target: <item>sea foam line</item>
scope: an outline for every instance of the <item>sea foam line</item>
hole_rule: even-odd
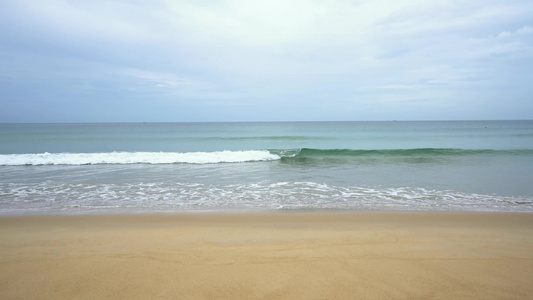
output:
[[[143,212],[164,211],[182,211],[240,209],[292,210],[303,209],[328,209],[423,211],[533,212],[533,199],[529,197],[514,197],[471,193],[449,190],[439,190],[411,187],[388,188],[360,186],[339,186],[313,182],[268,182],[229,184],[172,183],[164,182],[94,184],[92,183],[57,183],[48,181],[40,183],[0,184],[0,198],[9,200],[0,202],[0,216],[10,214],[16,211],[29,211],[46,210],[55,211],[64,209],[80,212],[84,210],[105,209],[117,210],[135,208]]]
[[[231,163],[261,161],[279,160],[280,156],[271,153],[265,150],[250,150],[248,151],[227,151],[205,152],[187,152],[183,153],[177,152],[120,152],[98,153],[50,153],[28,154],[8,154],[0,155],[0,165],[7,166],[38,165],[84,165],[107,164],[171,164],[178,163],[199,164],[222,163]]]

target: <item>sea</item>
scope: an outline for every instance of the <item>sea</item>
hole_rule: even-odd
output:
[[[533,120],[521,121],[423,121],[351,122],[249,122],[227,123],[104,123],[70,124],[0,124],[0,216],[56,214],[78,215],[84,214],[219,213],[322,211],[533,212]]]

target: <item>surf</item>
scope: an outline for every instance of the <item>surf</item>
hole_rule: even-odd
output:
[[[265,150],[251,150],[249,151],[226,151],[204,152],[119,152],[97,153],[51,153],[29,154],[16,154],[0,155],[0,165],[6,166],[43,165],[88,165],[111,164],[175,164],[179,163],[190,164],[238,163],[243,162],[265,161],[278,160],[280,157]]]
[[[446,158],[461,157],[480,157],[486,155],[533,156],[533,149],[502,150],[480,149],[428,148],[402,149],[329,149],[297,148],[290,149],[248,150],[232,151],[228,150],[209,152],[112,152],[90,153],[54,153],[0,154],[0,166],[75,165],[126,164],[206,164],[280,161],[284,163],[307,163],[328,161],[333,162],[353,162],[401,160],[407,162],[431,162]]]

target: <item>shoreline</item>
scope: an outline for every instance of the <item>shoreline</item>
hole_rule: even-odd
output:
[[[351,211],[347,212],[316,212],[152,214],[64,215],[0,216],[0,299],[31,298],[79,299],[154,298],[207,299],[326,299],[335,298],[398,299],[427,298],[442,299],[457,298],[480,299],[528,299],[533,293],[533,214],[517,212],[384,212]]]
[[[235,215],[235,216],[252,214],[255,215],[282,215],[323,214],[327,215],[332,214],[490,214],[533,214],[533,211],[526,210],[522,211],[516,210],[417,210],[406,210],[360,209],[326,208],[292,209],[223,209],[201,210],[173,210],[117,209],[90,210],[82,211],[66,211],[57,210],[46,212],[41,211],[37,213],[32,211],[0,213],[0,219],[5,218],[47,217],[90,216],[173,216],[196,215]]]

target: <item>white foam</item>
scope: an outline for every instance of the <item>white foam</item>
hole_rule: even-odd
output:
[[[38,183],[0,184],[0,198],[9,200],[0,202],[0,215],[10,214],[16,211],[63,210],[74,213],[89,210],[106,210],[137,209],[142,212],[161,211],[177,211],[186,212],[202,210],[247,209],[255,210],[260,209],[272,210],[311,209],[391,210],[428,211],[484,211],[507,212],[533,212],[533,199],[529,197],[512,197],[466,193],[457,191],[437,190],[407,187],[387,188],[356,186],[338,186],[312,182],[266,182],[239,184],[222,184],[174,183],[164,182],[95,184],[85,183],[56,183],[48,181]]]
[[[249,151],[228,151],[206,152],[188,152],[184,153],[174,152],[120,152],[98,153],[51,153],[29,154],[16,154],[0,155],[0,165],[8,166],[29,165],[83,165],[106,164],[167,164],[180,163],[199,164],[222,163],[230,163],[277,160],[281,157],[264,150],[251,150]]]

